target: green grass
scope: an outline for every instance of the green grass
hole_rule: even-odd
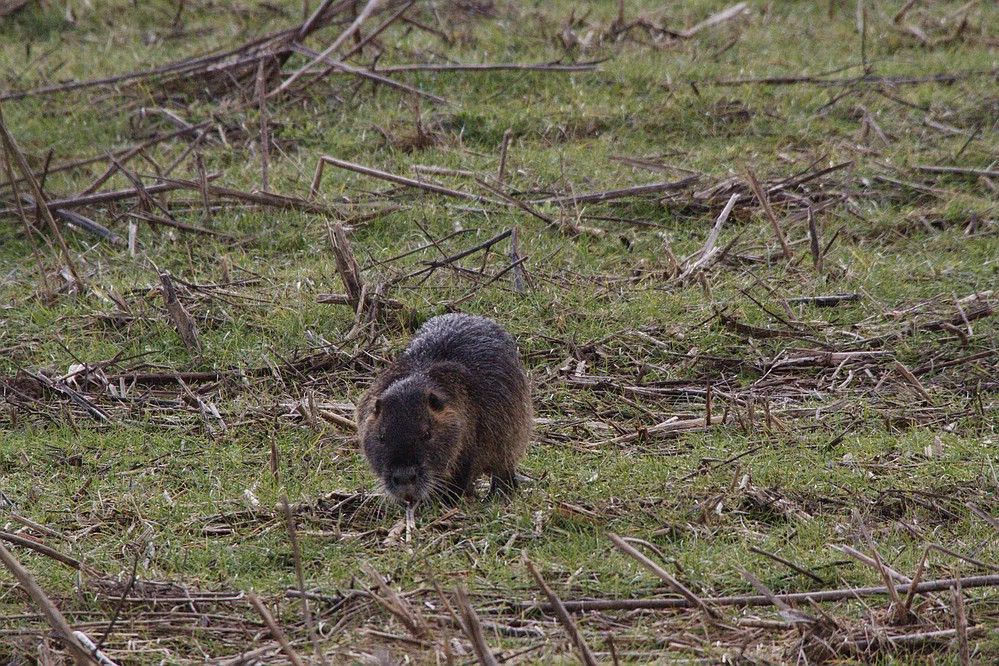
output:
[[[469,663],[472,646],[447,610],[455,585],[468,589],[493,652],[517,663],[575,663],[573,644],[549,616],[527,606],[543,598],[522,561],[528,556],[563,600],[674,597],[668,586],[614,547],[605,532],[646,540],[644,551],[701,597],[754,593],[741,568],[778,593],[881,585],[881,573],[832,548],[846,546],[869,553],[866,529],[885,564],[911,578],[931,543],[981,563],[931,550],[922,579],[991,574],[999,561],[998,532],[967,505],[999,516],[996,442],[998,238],[995,176],[925,173],[919,165],[996,171],[999,10],[992,3],[918,2],[896,23],[902,0],[867,4],[866,41],[858,33],[853,3],[749,3],[748,14],[675,41],[657,27],[679,33],[727,6],[708,0],[666,6],[643,1],[625,4],[625,20],[645,22],[611,39],[618,3],[443,3],[441,14],[416,6],[408,14],[440,34],[397,21],[380,38],[379,67],[413,63],[600,62],[591,72],[408,72],[394,78],[451,101],[442,105],[337,74],[318,81],[303,94],[270,100],[270,192],[305,198],[321,154],[412,177],[418,164],[494,176],[507,130],[506,192],[522,200],[598,192],[701,174],[696,186],[672,193],[577,205],[535,204],[554,227],[518,208],[436,197],[328,166],[316,200],[348,218],[398,206],[354,227],[349,236],[369,286],[384,282],[406,309],[363,331],[349,309],[315,302],[318,294],[342,292],[327,230],[332,216],[229,203],[205,213],[199,191],[175,192],[164,198],[176,220],[226,235],[212,236],[139,221],[137,255],[62,225],[70,256],[88,287],[74,294],[48,229],[28,234],[16,213],[0,219],[0,507],[58,532],[55,537],[3,515],[1,525],[82,561],[82,574],[26,547],[6,544],[76,627],[97,640],[122,606],[104,649],[120,663],[202,663],[274,643],[246,599],[184,602],[174,583],[197,595],[258,590],[305,660],[314,659],[298,602],[284,594],[298,586],[282,502],[294,503],[301,564],[325,651],[331,662]],[[404,511],[381,497],[349,431],[321,414],[346,416],[375,371],[401,350],[416,324],[450,308],[493,316],[515,334],[534,384],[537,435],[521,467],[530,480],[510,502],[424,507],[407,542]],[[76,22],[66,22],[62,5],[35,2],[0,22],[0,94],[163,66],[298,25],[301,3],[218,4],[164,2],[72,3]],[[197,147],[205,170],[223,186],[250,192],[261,188],[258,105],[234,92],[205,97],[156,76],[137,82],[0,101],[5,123],[35,170],[126,149],[173,127],[165,110],[191,124],[212,120],[216,129]],[[680,660],[796,663],[799,641],[815,664],[821,636],[844,661],[960,664],[956,643],[852,654],[841,643],[879,630],[895,636],[955,627],[951,595],[916,605],[912,626],[887,626],[887,597],[822,604],[839,628],[759,629],[750,619],[783,620],[774,608],[723,608],[721,622],[709,625],[696,612],[580,613],[575,620],[601,661],[631,663]],[[768,219],[747,189],[717,238],[727,257],[688,281],[675,280],[673,260],[700,251],[730,192],[704,193],[750,169],[766,184],[851,161],[794,193],[810,200],[825,251],[821,273],[813,265],[803,207],[783,198],[773,205],[795,259],[786,262]],[[1,661],[42,664],[47,625],[4,569],[0,581]],[[973,664],[999,658],[996,589],[964,590]],[[160,142],[127,163],[146,182],[180,158],[174,177],[200,178],[189,137]],[[508,240],[426,277],[403,277],[515,226],[528,289],[517,294],[510,273],[483,284],[510,265]],[[162,271],[171,272],[198,327],[203,352],[185,349],[157,292]],[[428,622],[429,634],[416,635],[366,593],[373,586],[362,565],[369,565]],[[107,415],[106,422],[30,377],[66,375],[74,364],[89,364],[98,379],[69,385]],[[47,174],[44,192],[53,199],[80,193],[107,168],[98,162]],[[124,237],[139,206],[131,201],[80,210]],[[711,384],[714,426],[665,437],[645,433],[664,421],[701,418]],[[130,384],[123,374],[221,372],[221,380]],[[840,293],[861,293],[861,300],[824,308],[785,300]],[[865,352],[852,360],[781,365],[799,355]],[[449,187],[492,197],[467,176],[429,175]],[[844,81],[777,85],[731,80],[806,76]],[[344,21],[307,39],[308,47],[323,50],[346,25]],[[822,584],[749,548],[780,556],[820,576]],[[623,157],[663,164],[659,172],[627,165]],[[3,170],[0,209],[15,201]],[[889,81],[954,74],[947,83]],[[918,376],[918,388],[893,366],[896,360]],[[133,566],[139,582],[120,605]],[[131,187],[118,173],[102,189]],[[283,75],[306,64],[293,54]]]

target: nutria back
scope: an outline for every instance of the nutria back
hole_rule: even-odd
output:
[[[534,422],[528,381],[513,338],[492,319],[464,314],[449,314],[431,318],[417,332],[401,356],[379,375],[357,405],[356,415],[362,452],[390,495],[408,505],[434,496],[453,497],[471,494],[475,480],[484,473],[491,474],[491,492],[512,490],[516,485],[515,469],[528,444]]]

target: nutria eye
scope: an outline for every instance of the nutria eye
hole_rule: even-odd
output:
[[[443,397],[439,394],[431,391],[428,395],[428,403],[430,408],[434,411],[439,411],[445,408],[445,402]]]

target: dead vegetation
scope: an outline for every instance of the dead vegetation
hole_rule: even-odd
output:
[[[0,338],[6,362],[0,380],[4,427],[12,433],[153,432],[223,447],[247,433],[267,449],[265,467],[281,498],[262,502],[249,487],[227,487],[210,509],[199,499],[171,534],[193,548],[261,551],[257,572],[294,572],[295,584],[216,577],[216,557],[190,575],[130,492],[111,497],[88,490],[112,471],[138,478],[175,477],[187,494],[179,464],[204,465],[198,445],[120,468],[114,453],[69,437],[31,453],[5,448],[0,464],[28,475],[41,464],[55,476],[81,475],[67,510],[29,518],[18,509],[39,491],[28,483],[0,496],[5,515],[0,554],[13,579],[0,581],[0,658],[16,663],[258,663],[429,662],[528,663],[563,658],[590,664],[694,659],[708,663],[987,662],[996,657],[997,511],[994,442],[999,379],[995,278],[959,255],[945,272],[970,272],[974,278],[954,281],[932,267],[920,296],[883,295],[851,274],[843,258],[928,234],[995,250],[997,165],[962,159],[996,134],[994,91],[958,122],[904,91],[964,83],[994,86],[996,71],[882,75],[863,56],[862,73],[694,77],[685,83],[698,101],[705,90],[733,92],[704,103],[711,137],[738,137],[773,115],[764,102],[739,99],[741,87],[829,89],[813,117],[852,123],[804,150],[785,145],[734,174],[691,167],[672,153],[615,154],[593,169],[626,169],[631,184],[542,174],[517,143],[526,135],[544,146],[584,144],[621,129],[614,116],[529,120],[524,131],[507,129],[478,166],[428,163],[441,154],[473,153],[459,117],[461,86],[425,85],[414,75],[606,76],[614,49],[665,51],[722,28],[730,32],[704,56],[717,61],[740,40],[759,10],[744,3],[716,7],[688,23],[663,10],[633,12],[623,1],[612,18],[535,12],[542,40],[568,56],[557,61],[462,64],[405,41],[415,31],[443,49],[473,42],[476,23],[500,23],[512,9],[489,2],[322,1],[298,23],[227,49],[137,72],[0,92],[3,151],[0,220],[23,244],[39,279],[1,307],[8,311],[96,299],[103,305],[71,316],[75,333],[170,340],[169,364],[157,350],[77,357],[57,369],[39,362],[47,331]],[[354,488],[288,499],[289,470],[351,464],[352,397],[428,309],[457,310],[486,297],[509,303],[540,293],[533,317],[517,331],[535,384],[539,447],[555,454],[532,471],[539,489],[511,509],[468,506],[430,510],[415,524],[374,492]],[[336,337],[308,330],[294,346],[234,357],[213,353],[235,319],[274,316],[288,295],[268,267],[222,257],[204,282],[161,265],[140,241],[147,229],[238,253],[261,238],[214,224],[221,215],[291,212],[317,227],[338,293],[309,289],[295,307],[319,307],[342,327]],[[55,157],[32,154],[8,117],[13,105],[70,95],[113,100],[131,132],[128,145]],[[894,47],[995,49],[995,12],[909,1],[879,18],[857,3],[856,32],[865,36],[876,17]],[[365,149],[343,156],[300,146],[286,122],[316,104],[316,93],[344,114],[369,113],[379,92],[389,91],[404,110],[371,128],[381,147],[407,161],[366,161]],[[882,157],[903,136],[870,109],[882,99],[920,113],[925,133],[959,139],[946,162],[905,164]],[[559,478],[564,452],[582,461],[617,454],[635,462],[636,485],[600,493]],[[829,482],[800,484],[759,470],[763,457],[831,468]],[[402,218],[423,238],[372,252],[357,236]],[[118,290],[93,257],[104,250],[156,277]],[[695,441],[726,442],[684,469],[657,475],[637,469],[651,460],[681,458]],[[594,267],[560,259],[567,245],[623,246],[630,253]],[[807,548],[782,554],[755,544],[786,529],[788,541],[810,531],[827,564],[819,569]],[[921,452],[892,443],[875,453],[843,444],[873,434],[884,444],[914,433],[929,442]],[[941,471],[952,447],[985,449],[967,475]],[[700,541],[717,548],[712,566],[684,569],[682,552]],[[108,567],[86,553],[101,536],[128,543]],[[279,433],[328,443],[288,461]],[[424,217],[430,206],[456,220],[446,234]],[[551,541],[575,541],[574,560],[551,557]],[[341,563],[336,576],[321,567],[318,542]],[[0,17],[17,16],[31,3],[0,3]],[[234,148],[253,174],[213,153]],[[295,159],[304,165],[293,179],[274,167]],[[682,317],[658,304],[683,297]],[[141,575],[154,569],[176,572],[162,580]],[[653,305],[633,318],[630,301]],[[45,567],[47,591],[30,572]],[[696,240],[676,241],[679,224]]]

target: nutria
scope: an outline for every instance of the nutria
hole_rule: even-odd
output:
[[[434,496],[449,499],[472,495],[475,480],[485,472],[491,475],[490,494],[511,492],[516,486],[515,467],[529,443],[533,420],[528,380],[511,335],[489,318],[460,314],[449,314],[432,318],[420,328],[400,357],[379,374],[357,405],[356,416],[362,451],[373,471],[379,476],[388,494],[408,506]]]

